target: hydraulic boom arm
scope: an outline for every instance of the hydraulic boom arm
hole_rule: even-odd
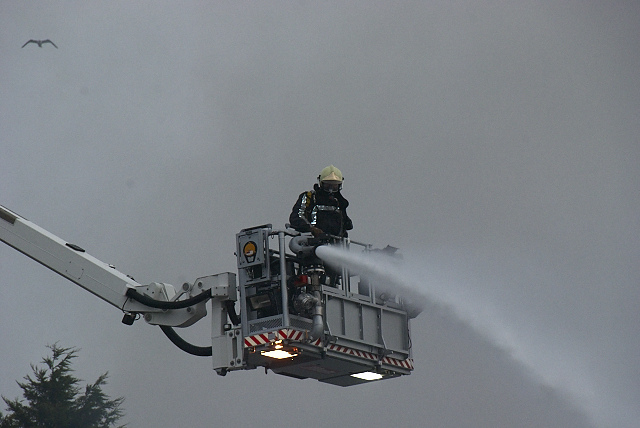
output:
[[[206,315],[206,302],[211,296],[211,289],[204,287],[211,281],[197,281],[193,284],[185,283],[178,293],[171,285],[162,283],[140,284],[130,277],[90,255],[81,247],[65,241],[6,208],[0,205],[0,240],[126,313],[123,322],[131,324],[138,314],[144,315],[145,320],[150,323],[165,326],[187,327]],[[187,297],[182,300],[177,299]]]

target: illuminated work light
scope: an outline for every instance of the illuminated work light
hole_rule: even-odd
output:
[[[293,348],[293,351],[289,351],[285,350],[283,346],[280,342],[276,342],[274,348],[268,351],[261,351],[261,355],[271,358],[277,359],[281,359],[292,358],[298,355],[295,348]]]
[[[350,376],[365,380],[370,381],[382,379],[383,377],[381,374],[367,371],[368,372],[364,372],[353,374]]]
[[[261,355],[271,358],[278,359],[280,359],[292,358],[298,355],[296,353],[292,353],[281,349],[277,349],[278,350],[265,351],[261,351]]]

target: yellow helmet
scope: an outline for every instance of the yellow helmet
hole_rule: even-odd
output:
[[[334,166],[330,165],[322,170],[318,177],[318,181],[321,189],[326,191],[330,193],[333,193],[341,190],[344,178],[340,170]]]

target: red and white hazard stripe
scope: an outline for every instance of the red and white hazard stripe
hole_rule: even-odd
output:
[[[300,342],[304,340],[305,336],[305,332],[303,331],[292,329],[283,329],[273,332],[263,333],[246,337],[244,340],[244,347],[252,347],[266,344],[276,340],[288,340]],[[309,344],[316,346],[320,346],[322,342],[319,338],[317,340]]]
[[[271,340],[269,338],[268,333],[265,333],[261,334],[245,337],[244,342],[244,346],[246,347],[250,347],[262,345],[270,342]]]
[[[295,341],[301,341],[304,337],[304,332],[302,331],[291,329],[285,329],[283,330],[279,330],[276,335],[277,336],[279,340],[283,340],[287,339]]]
[[[333,351],[341,352],[349,355],[367,359],[373,361],[378,361],[378,358],[375,354],[333,344],[329,344],[327,348]],[[404,360],[400,360],[395,358],[387,357],[383,357],[381,361],[384,364],[391,365],[402,368],[412,370],[414,369],[413,363],[412,359],[408,358]]]
[[[374,361],[377,361],[378,359],[376,355],[371,353],[341,346],[333,344],[329,344],[327,349],[334,351],[344,353],[348,355],[354,356],[367,359]]]
[[[402,360],[397,359],[388,357],[383,357],[382,359],[382,363],[399,367],[406,369],[413,370],[414,368],[413,363],[413,359],[409,358]]]

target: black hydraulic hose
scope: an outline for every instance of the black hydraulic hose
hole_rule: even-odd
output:
[[[187,342],[175,332],[175,331],[172,327],[159,325],[164,333],[169,339],[172,343],[182,350],[192,355],[199,356],[208,357],[212,356],[212,347],[202,347],[191,344]]]
[[[189,307],[211,298],[211,290],[209,289],[194,297],[184,300],[169,302],[171,301],[162,301],[151,298],[140,293],[133,288],[128,288],[125,295],[149,307],[161,309],[180,309]]]
[[[234,325],[239,325],[241,322],[240,316],[235,312],[235,302],[231,300],[226,300],[224,302],[229,318],[233,324]]]

